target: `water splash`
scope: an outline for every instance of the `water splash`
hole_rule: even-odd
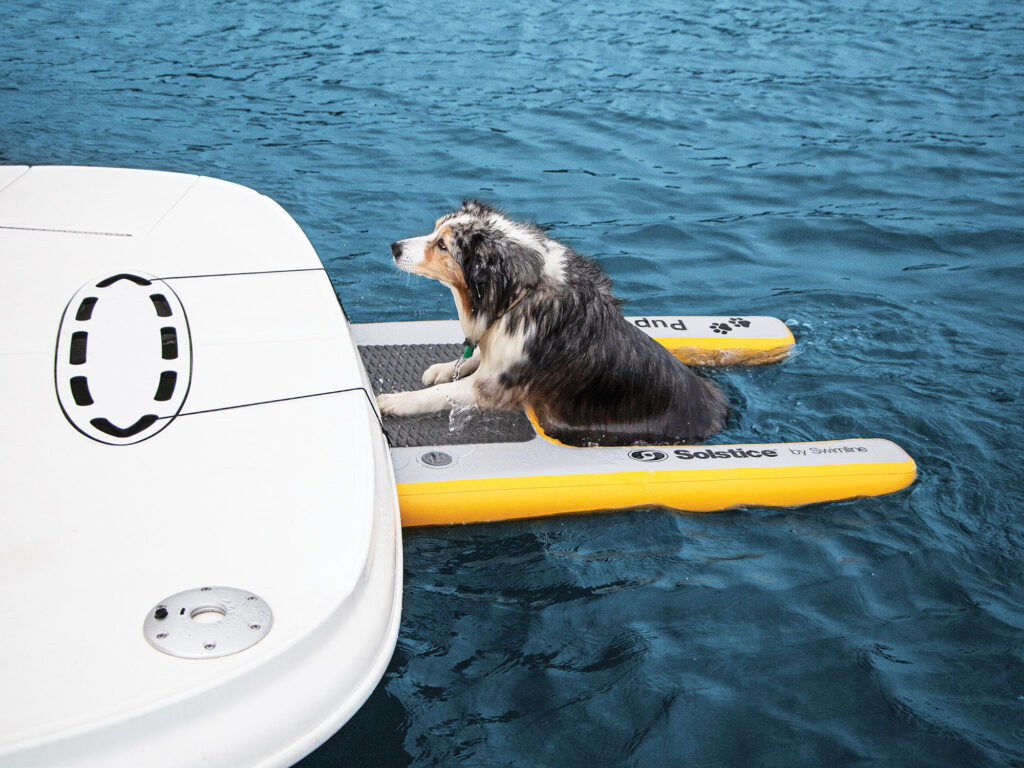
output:
[[[454,365],[454,369],[452,378],[452,382],[460,380],[460,372],[462,367],[468,358],[464,357],[461,357],[455,361]]]
[[[474,417],[479,412],[479,408],[475,404],[465,405],[460,405],[452,402],[449,414],[449,432],[454,433],[466,427]]]

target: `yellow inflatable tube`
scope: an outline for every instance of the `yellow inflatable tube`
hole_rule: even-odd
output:
[[[403,526],[507,520],[549,515],[652,506],[691,512],[708,512],[747,506],[790,507],[849,498],[887,494],[906,488],[916,478],[916,464],[901,448],[886,440],[857,440],[755,445],[723,445],[646,448],[572,448],[539,441],[523,444],[501,444],[509,453],[548,453],[543,457],[535,456],[519,472],[503,470],[472,477],[486,456],[473,456],[489,446],[476,446],[474,451],[461,453],[462,446],[445,447],[443,454],[463,453],[451,461],[452,473],[462,475],[448,479],[420,464],[395,471],[399,478],[397,485]],[[556,450],[583,454],[592,468],[588,472],[569,454],[559,463]],[[515,457],[506,456],[505,467],[516,466]],[[556,471],[531,470],[546,465]]]

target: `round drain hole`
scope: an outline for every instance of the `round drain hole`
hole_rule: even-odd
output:
[[[226,617],[226,609],[221,606],[201,606],[189,612],[190,618],[194,621],[203,624],[208,624],[220,622]]]
[[[144,636],[155,649],[172,656],[191,659],[213,658],[234,654],[252,647],[268,634],[272,625],[272,613],[268,604],[252,592],[231,587],[203,587],[177,593],[160,602],[150,610],[144,622]]]

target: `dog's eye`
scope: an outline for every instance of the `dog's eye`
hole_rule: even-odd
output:
[[[436,244],[439,249],[443,251],[447,251],[448,249],[443,239],[439,239]]]

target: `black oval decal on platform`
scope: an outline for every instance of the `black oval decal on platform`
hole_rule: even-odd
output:
[[[186,313],[177,295],[165,281],[139,273],[121,273],[88,283],[71,298],[60,321],[55,357],[55,384],[58,401],[69,422],[84,435],[100,442],[115,445],[133,444],[152,437],[166,428],[182,409],[191,384],[192,348]]]
[[[629,457],[635,460],[645,462],[653,462],[662,461],[667,458],[667,454],[659,450],[649,449],[637,449],[629,452]]]

